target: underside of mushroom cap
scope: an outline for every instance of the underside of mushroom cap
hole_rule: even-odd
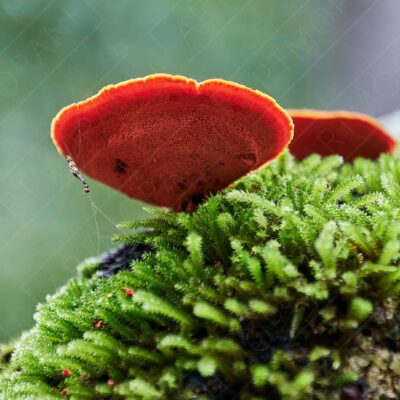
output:
[[[240,177],[276,158],[290,143],[293,133],[293,125],[290,117],[271,97],[237,84],[216,79],[198,83],[194,80],[179,76],[158,74],[105,87],[97,95],[79,103],[75,103],[61,110],[52,122],[52,138],[62,156],[70,156],[82,172],[134,198],[156,205],[179,210],[195,197],[207,195],[221,190]]]

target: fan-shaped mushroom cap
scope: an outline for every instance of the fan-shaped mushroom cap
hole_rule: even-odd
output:
[[[341,111],[294,110],[288,110],[293,120],[295,127],[295,132],[293,140],[289,147],[292,154],[299,159],[303,159],[313,153],[317,153],[323,156],[337,154],[342,156],[347,161],[351,161],[357,157],[362,157],[372,159],[376,159],[382,153],[386,152],[393,153],[397,144],[394,140],[375,119],[363,114],[353,112]]]
[[[289,115],[269,96],[237,84],[216,79],[200,82],[183,77],[158,74],[136,79],[105,87],[97,95],[82,102],[73,104],[61,110],[52,122],[52,138],[61,155],[72,157],[79,169],[89,176],[106,184],[132,197],[146,202],[179,210],[183,205],[195,197],[217,192],[247,173],[276,158],[287,146],[293,136],[293,126]]]

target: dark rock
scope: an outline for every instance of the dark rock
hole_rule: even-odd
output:
[[[146,252],[152,251],[152,249],[149,245],[141,244],[137,244],[133,245],[121,245],[114,249],[103,254],[100,258],[101,261],[97,269],[98,275],[102,278],[106,278],[113,275],[122,270],[126,270],[130,268],[131,262],[135,260],[140,260]]]
[[[368,386],[365,382],[361,381],[357,381],[357,382],[347,385],[346,386],[342,388],[341,396],[341,400],[363,400],[366,398]]]
[[[197,372],[193,372],[185,379],[184,384],[185,389],[190,389],[196,397],[193,397],[194,400],[201,396],[207,396],[207,400],[232,400],[238,398],[240,393],[240,389],[236,388],[229,384],[226,380],[222,375],[218,373],[211,377],[207,378],[203,377]]]
[[[293,347],[294,343],[290,336],[290,320],[279,321],[278,325],[274,325],[264,320],[247,320],[242,322],[242,330],[243,334],[240,339],[241,346],[250,353],[255,361],[264,363],[269,361],[274,353],[278,350],[289,350]]]

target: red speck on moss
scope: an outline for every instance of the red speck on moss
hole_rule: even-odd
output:
[[[106,87],[97,95],[85,101],[68,106],[59,112],[52,123],[52,138],[61,155],[71,157],[82,172],[134,198],[156,205],[181,210],[183,205],[192,203],[193,197],[206,196],[221,190],[240,177],[278,157],[292,139],[293,125],[290,117],[271,97],[235,83],[214,79],[199,83],[194,80],[179,76],[157,74],[140,79],[136,79]]]
[[[134,290],[130,288],[125,288],[123,289],[126,296],[131,298],[131,296],[132,298],[134,294]]]
[[[343,156],[344,160],[350,162],[358,157],[362,157],[370,159],[377,159],[381,153],[391,153],[395,151],[396,143],[393,139],[376,120],[363,114],[344,111],[333,111],[329,112],[325,111],[307,110],[289,110],[295,126],[294,138],[289,147],[292,154],[299,159],[303,159],[314,153],[324,156],[335,155],[335,154]]]
[[[95,323],[94,328],[97,330],[101,329],[104,325],[105,324],[103,320],[99,320]]]
[[[71,371],[69,369],[65,368],[62,371],[62,376],[65,378],[67,378],[71,376]]]
[[[222,266],[222,262],[218,260],[216,261],[215,261],[213,265],[215,266],[213,267],[220,268]]]

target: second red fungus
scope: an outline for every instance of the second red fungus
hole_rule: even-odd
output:
[[[330,112],[310,110],[288,110],[295,126],[294,138],[289,147],[292,154],[299,159],[303,159],[314,153],[326,156],[337,154],[343,156],[344,160],[349,162],[358,157],[362,157],[372,159],[378,158],[381,153],[387,152],[392,153],[395,149],[396,143],[380,125],[372,118],[363,114],[358,113],[341,111],[337,112]]]
[[[66,157],[70,156],[82,172],[132,197],[146,202],[179,210],[191,203],[193,198],[199,198],[221,190],[240,177],[277,157],[286,148],[292,137],[293,127],[290,117],[273,99],[262,93],[237,84],[215,79],[198,83],[194,80],[182,77],[158,74],[141,79],[132,80],[104,88],[99,94],[83,102],[74,104],[62,110],[53,121],[52,137],[60,153]]]

